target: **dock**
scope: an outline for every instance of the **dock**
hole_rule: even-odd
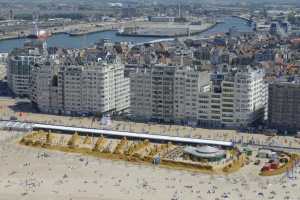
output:
[[[99,32],[112,31],[116,31],[117,29],[117,28],[113,26],[108,26],[110,27],[96,27],[92,29],[77,29],[65,32],[67,34],[70,36],[74,36],[74,37],[78,36],[82,36],[85,35]]]
[[[199,34],[209,29],[214,27],[216,24],[208,23],[201,25],[178,24],[174,23],[153,23],[145,22],[145,23],[138,26],[129,27],[123,28],[123,30],[118,32],[117,34],[122,36],[143,37],[188,37],[190,36]]]

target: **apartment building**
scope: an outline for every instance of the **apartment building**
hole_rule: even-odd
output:
[[[149,67],[147,66],[137,66],[136,70],[131,70],[130,75],[130,95],[131,101],[130,110],[133,115],[136,119],[149,120],[163,121],[170,122],[174,120],[174,82],[174,78],[176,67],[167,65],[153,65]]]
[[[57,112],[53,112],[62,109],[62,101],[58,101],[59,99],[58,93],[57,74],[58,66],[52,63],[48,62],[45,63],[41,63],[37,64],[32,68],[30,84],[30,98],[33,103],[36,104],[40,111],[46,113],[59,113]]]
[[[37,104],[38,108],[42,111],[52,113],[73,115],[84,114],[93,114],[114,113],[123,112],[129,108],[129,78],[124,78],[124,65],[117,61],[109,62],[106,60],[99,59],[99,60],[82,64],[59,65],[52,63],[47,63],[35,68],[33,72],[32,95],[31,96],[32,101]]]
[[[256,69],[249,66],[245,66],[237,68],[233,68],[227,65],[221,65],[211,76],[210,84],[203,87],[199,95],[199,114],[198,119],[200,124],[204,126],[221,127],[245,127],[264,119],[267,102],[267,86],[264,80],[264,71],[261,69]]]
[[[265,71],[262,69],[258,69],[247,66],[248,67],[240,69],[235,76],[235,96],[234,100],[235,108],[235,122],[241,126],[247,126],[260,121],[264,120],[266,113],[268,92],[267,88],[268,88],[267,84],[264,79],[265,75]]]
[[[204,85],[208,80],[208,72],[201,72],[198,68],[187,66],[153,65],[151,66],[137,66],[135,70],[131,69],[130,76],[130,83],[131,103],[130,110],[132,114],[136,119],[183,123],[192,122],[197,122],[198,95],[200,86]]]
[[[153,69],[146,67],[137,67],[130,71],[130,112],[134,115],[136,119],[139,119],[145,121],[150,120],[152,117],[152,90],[151,83],[152,75],[151,77],[152,72],[150,71]]]
[[[152,68],[151,75],[151,83],[152,105],[152,117],[157,120],[170,122],[174,120],[174,116],[173,118],[174,112],[174,76],[176,68],[175,66],[163,65],[156,65],[156,66]]]
[[[269,85],[269,97],[268,112],[268,116],[269,126],[278,129],[282,131],[295,131],[300,129],[300,82],[298,77],[298,80],[287,80],[287,79],[275,81]]]
[[[264,80],[264,70],[258,69],[248,66],[239,67],[234,68],[226,64],[218,67],[214,73],[209,74],[208,71],[201,71],[200,68],[187,66],[162,66],[138,67],[136,71],[132,70],[130,76],[131,80],[130,84],[131,92],[131,112],[134,117],[138,119],[149,120],[158,120],[170,122],[193,124],[198,124],[202,126],[217,127],[241,127],[248,126],[263,119],[265,115],[265,109],[267,101],[267,89]]]
[[[209,75],[208,71],[202,71],[197,67],[192,67],[188,66],[184,67],[180,66],[182,67],[177,67],[175,74],[174,83],[174,118],[177,122],[184,123],[197,123],[198,117],[198,109],[199,105],[198,98],[200,88],[207,84],[209,80]]]
[[[15,95],[20,96],[29,96],[31,91],[30,87],[30,83],[32,66],[43,58],[41,48],[35,47],[26,47],[19,49],[15,49],[8,55],[7,62],[7,79],[9,88],[10,88]]]

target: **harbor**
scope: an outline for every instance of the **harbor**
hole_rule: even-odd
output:
[[[108,31],[98,31],[90,33],[91,32],[77,32],[75,37],[70,36],[66,34],[75,28],[68,30],[64,30],[60,32],[53,32],[52,36],[49,37],[47,41],[48,46],[52,47],[54,46],[68,48],[84,48],[92,45],[96,42],[103,38],[112,40],[114,42],[127,42],[136,44],[141,43],[149,42],[158,39],[158,37],[132,36],[119,35],[116,31],[112,30]],[[232,17],[227,17],[222,19],[224,23],[218,23],[205,29],[203,28],[202,32],[195,34],[194,37],[202,36],[204,37],[215,34],[223,32],[227,32],[234,25],[238,30],[243,31],[252,31],[248,24],[245,20]],[[29,39],[25,38],[12,38],[8,40],[0,40],[0,52],[5,53],[9,52],[13,49],[22,47],[27,40]],[[113,28],[118,28],[117,26]]]
[[[147,22],[142,24],[138,26],[127,27],[120,30],[119,30],[117,34],[121,36],[145,37],[181,37],[194,35],[199,34],[204,31],[214,27],[216,23],[204,23],[200,25],[190,25],[190,23],[176,23],[172,22],[168,23],[151,23]]]
[[[0,200],[20,199],[25,200],[241,200],[300,200],[300,32],[300,4],[273,1],[270,5],[254,1],[149,1],[145,0],[99,1],[75,0],[47,1],[2,0],[0,6]]]

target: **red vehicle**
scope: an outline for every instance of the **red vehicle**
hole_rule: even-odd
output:
[[[262,171],[270,171],[271,169],[271,165],[267,164],[268,165],[263,166],[261,170]]]
[[[271,168],[272,169],[277,169],[278,167],[278,163],[273,162],[273,164],[272,162],[270,166]]]

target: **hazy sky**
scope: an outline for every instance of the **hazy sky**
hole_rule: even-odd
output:
[[[54,3],[55,2],[59,3],[72,2],[76,2],[81,3],[85,2],[89,3],[93,2],[97,3],[104,2],[108,3],[109,2],[145,2],[149,3],[153,2],[162,3],[171,3],[173,4],[178,2],[179,1],[183,3],[183,4],[188,3],[188,4],[192,2],[199,3],[203,2],[204,3],[220,3],[224,4],[239,3],[243,3],[241,2],[248,3],[265,3],[267,4],[272,3],[272,5],[276,4],[277,3],[296,3],[300,4],[300,0],[162,0],[113,0],[0,0],[0,2],[5,2],[9,3],[18,2],[32,2],[37,3],[50,2]]]

